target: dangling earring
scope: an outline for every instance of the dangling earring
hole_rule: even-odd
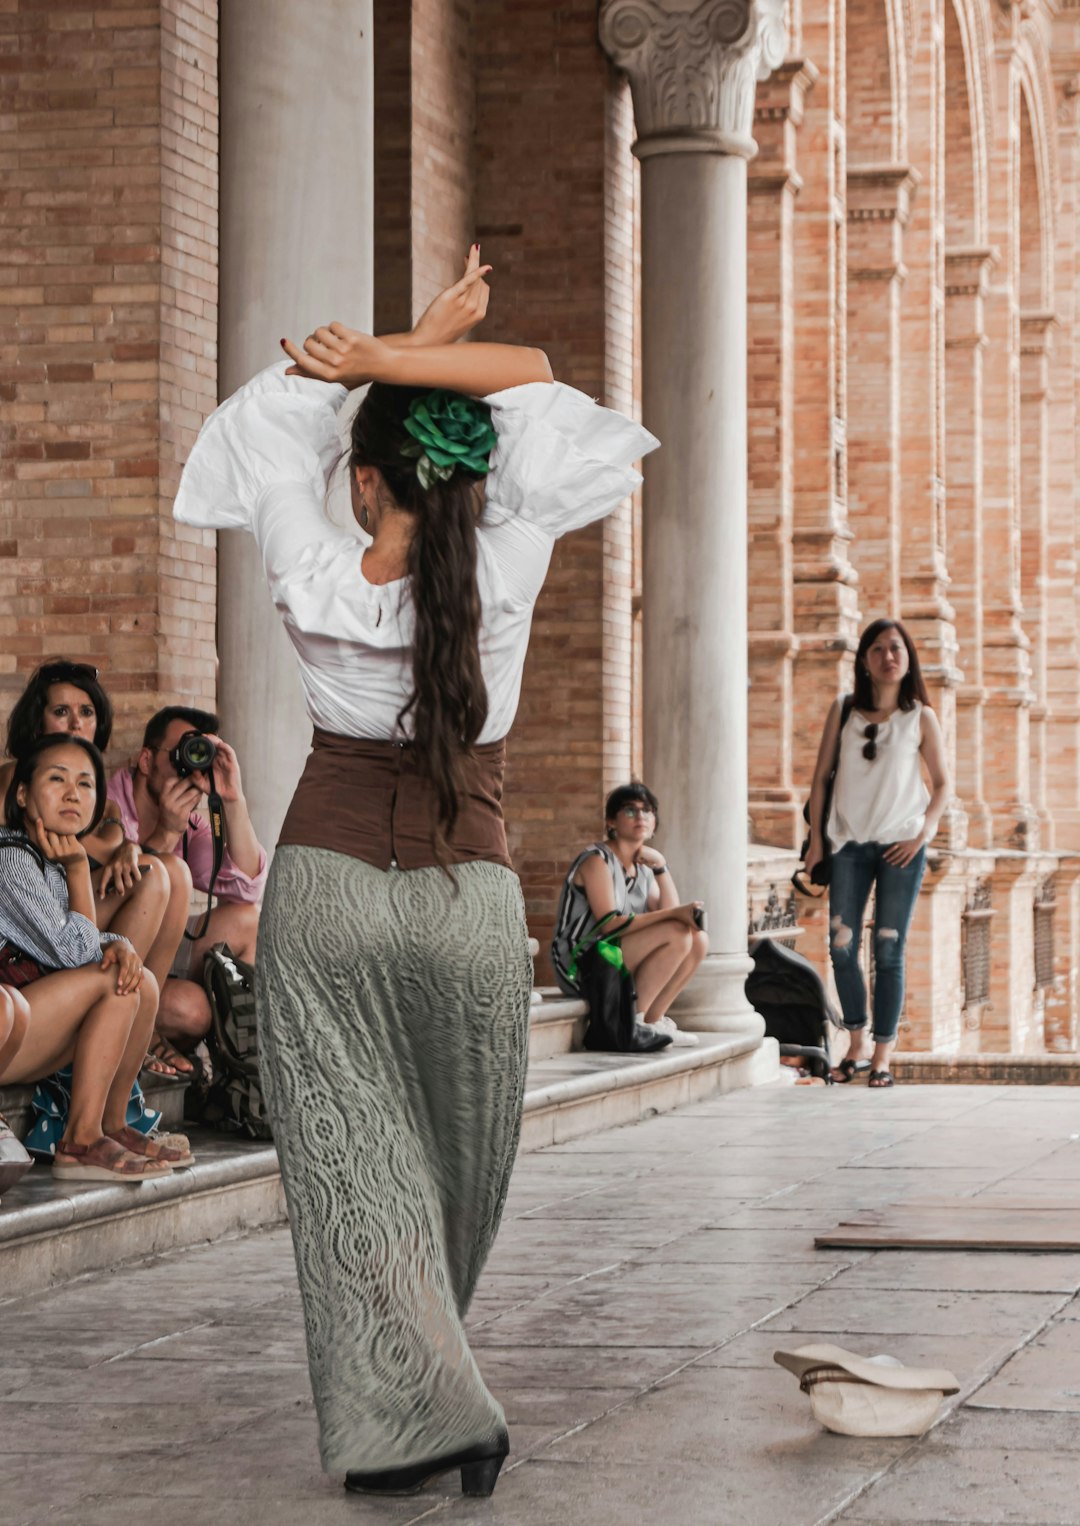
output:
[[[367,531],[369,527],[370,518],[367,506],[365,501],[361,499],[361,505],[358,518],[360,526],[363,530]]]

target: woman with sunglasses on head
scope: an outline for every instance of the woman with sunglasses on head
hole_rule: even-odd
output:
[[[475,245],[462,280],[439,296],[411,334],[378,339],[335,322],[284,348],[293,364],[268,368],[210,416],[185,465],[173,514],[188,525],[251,530],[296,656],[314,730],[313,750],[283,827],[264,900],[256,977],[261,1065],[290,1210],[324,1465],[356,1492],[413,1493],[435,1474],[459,1468],[463,1493],[490,1495],[509,1446],[504,1413],[478,1371],[462,1324],[499,1223],[521,1124],[532,976],[521,888],[509,861],[501,805],[505,741],[516,711],[532,613],[558,536],[610,514],[640,480],[632,463],[657,443],[640,427],[554,380],[543,352],[513,345],[452,343],[483,318],[488,293]],[[339,415],[349,390],[371,383],[351,422],[347,477],[358,534],[333,523],[326,502],[342,453]]]
[[[835,771],[831,809],[825,831],[832,849],[830,882],[830,955],[850,1046],[834,1077],[846,1083],[869,1062],[869,1086],[876,1089],[893,1086],[889,1063],[903,1006],[906,939],[925,868],[926,845],[933,840],[950,792],[941,727],[930,703],[913,642],[901,623],[884,617],[866,627],[856,651],[854,694],[833,703],[823,731],[810,798],[810,845],[805,864],[808,876],[826,853],[821,823],[829,776]],[[868,1036],[868,991],[858,960],[865,907],[872,889],[875,894],[873,1036]]]
[[[86,835],[85,844],[96,897],[98,924],[128,937],[162,989],[186,927],[191,895],[191,878],[187,865],[173,855],[149,856],[137,842],[126,840],[117,803],[107,798],[100,823]],[[12,710],[8,724],[7,753],[14,761],[26,755],[40,737],[57,734],[81,737],[104,753],[110,744],[113,722],[113,706],[94,666],[76,661],[53,659],[36,668]],[[190,1073],[193,1065],[157,1032],[145,1060],[145,1069],[167,1079],[178,1079],[180,1071]],[[0,792],[6,791],[16,764],[0,764]]]
[[[567,874],[560,898],[551,952],[556,978],[565,995],[579,996],[575,963],[599,937],[617,938],[626,965],[633,977],[640,1019],[634,1048],[642,1053],[671,1044],[684,1048],[698,1045],[698,1036],[678,1028],[667,1010],[688,983],[708,951],[708,937],[700,926],[700,903],[679,904],[677,891],[663,854],[648,845],[658,826],[659,803],[652,791],[639,781],[612,790],[604,806],[605,837],[579,854]]]

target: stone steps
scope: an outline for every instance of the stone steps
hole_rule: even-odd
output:
[[[656,1056],[620,1055],[573,1052],[530,1063],[526,1087],[521,1148],[528,1151],[632,1122],[728,1091],[777,1079],[779,1050],[775,1042],[702,1033],[698,1048],[668,1048]]]
[[[52,1181],[47,1165],[39,1164],[5,1196],[0,1211],[0,1299],[49,1286],[91,1271],[237,1231],[282,1221],[286,1209],[273,1147],[191,1130],[197,1166],[136,1188],[108,1185],[76,1187]],[[532,1150],[631,1122],[722,1092],[774,1079],[778,1068],[776,1044],[702,1034],[698,1048],[668,1048],[657,1056],[590,1054],[575,1049],[584,1027],[585,1005],[550,990],[533,1010],[521,1149]],[[158,1084],[147,1091],[155,1106],[164,1106],[171,1126],[177,1123],[183,1088]],[[0,1104],[14,1124],[28,1105],[31,1088],[0,1089]]]
[[[172,1082],[152,1082],[149,1076],[143,1075],[140,1080],[148,1105],[162,1114],[162,1127],[173,1129],[181,1127],[185,1086]],[[21,1139],[29,1129],[32,1121],[30,1102],[35,1089],[33,1085],[0,1086],[0,1112]]]
[[[81,1186],[53,1182],[48,1166],[39,1163],[4,1197],[0,1212],[0,1300],[49,1287],[88,1272],[250,1228],[281,1221],[286,1213],[276,1154],[272,1146],[201,1134],[193,1129],[191,1136],[198,1159],[194,1167],[136,1187],[104,1184]]]

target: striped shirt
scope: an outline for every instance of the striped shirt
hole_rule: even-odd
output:
[[[655,874],[649,866],[639,863],[634,878],[628,878],[621,863],[607,844],[595,843],[580,854],[569,869],[561,892],[551,950],[551,958],[559,985],[566,994],[577,994],[577,984],[570,978],[569,971],[576,945],[590,933],[596,920],[591,910],[585,890],[573,882],[587,858],[595,855],[605,859],[612,876],[616,912],[620,915],[640,914],[648,910],[651,892],[656,883]]]
[[[117,934],[100,931],[92,920],[70,909],[66,872],[57,864],[44,859],[31,845],[25,832],[0,828],[0,943],[7,942],[49,970],[68,969],[99,962],[105,943],[127,940]]]

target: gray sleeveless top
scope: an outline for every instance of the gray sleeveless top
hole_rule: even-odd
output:
[[[595,921],[585,890],[573,882],[584,862],[593,855],[602,857],[611,872],[617,912],[621,915],[640,914],[648,910],[651,892],[656,883],[655,873],[647,865],[639,864],[634,878],[628,882],[622,865],[612,850],[604,843],[594,843],[580,854],[569,869],[561,891],[551,949],[551,958],[559,984],[567,994],[577,994],[577,987],[568,974],[574,948],[591,929]]]

